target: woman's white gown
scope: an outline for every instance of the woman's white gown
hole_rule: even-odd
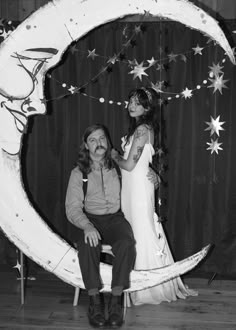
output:
[[[135,265],[135,270],[141,270],[159,268],[170,264],[174,262],[163,229],[162,224],[158,221],[158,217],[155,211],[154,190],[154,186],[147,177],[147,175],[154,151],[153,147],[150,142],[145,145],[141,156],[134,169],[130,172],[122,170],[121,206],[126,218],[131,224],[136,242],[136,247],[137,255]],[[133,304],[138,305],[145,304],[158,304],[164,301],[174,301],[180,298],[184,299],[188,295],[197,295],[197,292],[189,289],[184,285],[180,277],[165,283],[152,288],[131,293],[131,297]],[[132,137],[130,143],[125,146],[125,141],[122,137],[122,146],[124,153],[124,158],[127,159],[132,143]]]

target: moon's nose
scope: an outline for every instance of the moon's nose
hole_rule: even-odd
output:
[[[19,66],[19,61],[15,58],[9,58],[5,66],[0,68],[0,93],[7,98],[9,97],[14,99],[18,99],[18,100],[27,98],[33,90],[34,86],[32,79],[25,69],[21,66]]]

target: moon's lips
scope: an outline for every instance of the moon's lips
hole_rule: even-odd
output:
[[[54,0],[37,11],[19,25],[17,29],[5,40],[0,49],[0,191],[0,226],[13,243],[27,255],[43,267],[68,283],[77,286],[84,287],[80,270],[76,251],[62,239],[53,232],[40,217],[30,203],[26,194],[21,180],[19,152],[21,144],[22,132],[26,126],[28,116],[45,112],[45,104],[40,101],[44,99],[43,90],[44,78],[47,70],[59,62],[63,53],[71,43],[84,35],[97,26],[124,16],[134,14],[142,14],[146,11],[155,16],[159,16],[177,21],[208,35],[222,47],[233,63],[235,62],[232,50],[223,32],[216,21],[202,10],[185,0],[128,0],[121,1],[113,0]],[[207,254],[209,247],[206,247],[196,255],[167,267],[161,269],[143,272],[132,271],[130,291],[139,290],[159,284],[184,273],[191,269]],[[110,290],[111,276],[111,265],[101,264],[101,274],[105,290]],[[30,97],[32,110],[25,111],[26,103]]]

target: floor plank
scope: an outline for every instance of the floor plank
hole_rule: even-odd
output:
[[[5,267],[0,267],[0,329],[29,329],[72,330],[77,329],[84,330],[91,329],[88,323],[87,316],[87,308],[88,300],[86,292],[82,291],[78,306],[72,307],[73,300],[74,288],[42,269],[38,269],[35,281],[27,281],[26,291],[25,304],[21,306],[20,299],[20,281],[17,281],[13,272]],[[181,329],[185,330],[189,329],[194,330],[231,330],[236,329],[236,280],[214,280],[209,287],[207,283],[207,279],[201,278],[190,278],[186,277],[185,282],[189,287],[198,291],[199,295],[195,297],[190,297],[184,300],[180,300],[170,303],[163,303],[159,305],[153,305],[133,306],[127,309],[123,330],[138,330],[144,329],[157,330]]]

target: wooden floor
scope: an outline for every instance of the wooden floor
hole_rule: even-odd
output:
[[[74,288],[64,283],[53,275],[48,273],[41,269],[37,273],[35,281],[28,281],[26,291],[25,305],[21,305],[20,300],[20,281],[17,281],[14,273],[7,268],[0,265],[0,329],[63,329],[67,330],[72,329],[81,329],[79,330],[91,329],[87,320],[87,306],[88,300],[85,290],[81,294],[79,306],[75,307],[72,306]],[[142,329],[159,330],[174,329],[209,330],[207,329],[223,330],[236,329],[236,281],[230,280],[215,279],[208,287],[207,279],[186,277],[185,282],[190,287],[198,290],[199,296],[189,298],[170,303],[163,303],[160,305],[146,305],[128,308],[126,315],[125,322],[121,329]]]

